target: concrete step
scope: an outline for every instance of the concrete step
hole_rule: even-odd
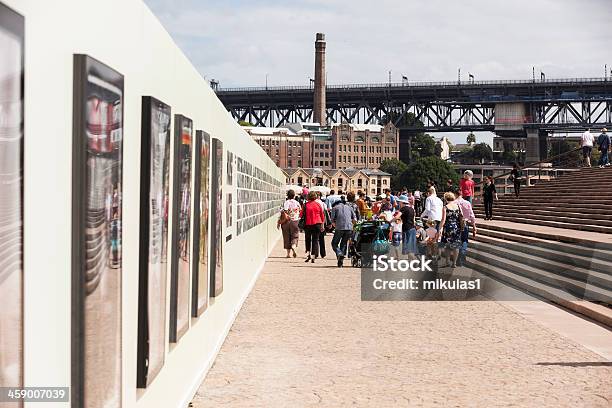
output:
[[[529,188],[524,190],[521,190],[520,195],[522,197],[538,197],[541,193],[552,194],[558,194],[561,196],[566,197],[581,198],[583,197],[587,198],[608,199],[612,197],[612,191],[595,191],[591,188],[586,188],[582,191],[578,191],[565,189],[542,189],[544,188],[536,189],[534,186],[533,190]]]
[[[592,219],[601,216],[611,216],[608,218],[612,219],[612,207],[605,209],[593,209],[590,206],[586,212],[584,206],[578,205],[572,207],[564,206],[556,206],[552,204],[545,206],[533,208],[528,208],[518,205],[513,205],[500,200],[495,202],[494,203],[494,210],[503,211],[529,211],[535,214],[549,215],[552,214],[559,214],[560,209],[565,214],[578,218],[588,218]],[[476,204],[473,210],[484,210],[484,204]]]
[[[571,310],[586,316],[608,327],[612,327],[612,311],[610,308],[581,300],[572,296],[564,291],[546,284],[541,283],[513,272],[477,259],[469,256],[466,261],[466,266],[492,277],[526,292],[534,294],[554,303],[558,304]]]
[[[612,200],[603,199],[596,197],[572,198],[561,197],[551,194],[543,194],[536,197],[520,197],[520,198],[505,196],[500,200],[508,203],[531,204],[550,204],[552,201],[556,204],[571,204],[580,203],[584,206],[597,205],[602,205],[608,207],[612,207]]]
[[[523,261],[510,259],[497,253],[491,253],[493,246],[480,243],[475,243],[468,253],[471,258],[490,265],[494,267],[503,269],[537,282],[559,289],[570,294],[574,297],[585,300],[601,302],[605,304],[612,305],[612,291],[604,288],[580,281],[580,280],[554,273],[545,270],[528,264]]]
[[[582,231],[589,231],[608,234],[612,234],[612,227],[591,225],[586,225],[574,223],[540,220],[525,218],[521,216],[505,215],[495,215],[496,220],[508,221],[511,222],[545,226],[563,229],[568,229]]]
[[[556,274],[560,274],[587,284],[591,284],[612,291],[612,276],[608,262],[563,252],[548,248],[498,239],[484,235],[480,235],[472,243],[474,248],[482,252],[489,250],[494,254],[516,261]]]
[[[597,205],[589,204],[587,208],[583,203],[579,202],[558,204],[549,200],[546,202],[526,205],[527,203],[522,203],[519,201],[511,202],[508,200],[499,200],[494,202],[494,208],[515,208],[526,209],[536,208],[542,210],[557,210],[562,207],[566,211],[587,213],[593,211],[601,211],[601,214],[610,214],[612,211],[612,205],[598,204]],[[483,209],[484,207],[484,203],[478,203],[473,207]]]
[[[604,227],[612,227],[612,221],[608,219],[599,219],[591,217],[587,219],[572,217],[560,210],[557,215],[547,215],[535,214],[530,211],[504,211],[497,213],[501,216],[514,216],[533,220],[537,222],[544,221],[551,221],[562,222],[568,224],[578,224],[587,226]],[[484,217],[484,210],[475,209],[475,213],[477,216]]]
[[[535,238],[542,240],[553,241],[581,246],[588,248],[593,248],[599,250],[608,251],[612,252],[612,244],[603,242],[595,242],[583,239],[578,233],[568,234],[566,229],[559,229],[558,233],[547,232],[527,230],[528,229],[520,229],[519,224],[515,227],[510,227],[491,224],[488,224],[484,222],[477,222],[478,227],[478,231],[489,230]]]
[[[591,243],[574,244],[528,236],[523,233],[519,230],[512,232],[506,232],[488,228],[485,224],[481,224],[478,229],[478,234],[477,239],[483,236],[496,238],[506,242],[517,242],[537,248],[547,248],[555,250],[559,252],[570,254],[574,254],[580,257],[588,259],[597,260],[607,267],[607,273],[612,273],[612,264],[612,250],[607,250],[591,246]]]
[[[493,208],[494,213],[501,214],[515,213],[520,214],[530,214],[546,216],[556,216],[560,214],[572,218],[595,220],[603,220],[612,219],[612,210],[594,210],[589,208],[588,212],[579,212],[575,209],[568,209],[564,207],[549,207],[533,209],[524,207],[507,205],[502,203],[495,203]],[[476,205],[473,210],[484,213],[484,205]]]

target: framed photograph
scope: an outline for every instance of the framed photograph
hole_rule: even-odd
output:
[[[121,407],[122,368],[121,335],[122,313],[121,292],[122,270],[122,222],[123,116],[124,80],[123,75],[88,55],[74,55],[73,124],[72,273],[73,280],[72,303],[73,320],[72,335],[72,406],[77,407]]]
[[[210,184],[210,136],[205,132],[198,130],[195,137],[194,146],[196,154],[194,164],[194,193],[193,236],[199,238],[194,240],[192,247],[192,251],[194,258],[192,264],[192,317],[199,317],[206,309],[208,305],[208,294],[209,290],[208,283],[208,272],[209,264],[208,260],[209,242],[208,230],[209,210],[210,198],[209,200]]]
[[[171,132],[170,133],[171,107],[152,97],[146,95],[142,100],[141,143],[140,212],[139,265],[138,339],[137,356],[137,387],[142,388],[147,387],[163,367],[167,334],[166,327],[166,288],[168,253],[168,225],[170,154]]]
[[[227,184],[231,186],[232,184],[233,186],[234,163],[234,156],[232,152],[228,151],[227,152],[227,169],[226,167],[227,175]]]
[[[223,223],[223,160],[223,144],[221,140],[213,138],[212,143],[212,162],[211,209],[211,236],[211,257],[210,296],[215,297],[220,295],[223,289]]]
[[[0,382],[1,386],[23,387],[23,219],[24,215],[23,202],[24,89],[24,17],[0,3],[0,232]],[[21,407],[22,403],[16,403],[15,408]]]
[[[193,127],[192,120],[182,115],[174,115],[174,155],[172,233],[172,246],[170,302],[170,342],[177,342],[189,328],[190,310],[189,298],[190,272],[190,259],[191,187],[191,167]]]

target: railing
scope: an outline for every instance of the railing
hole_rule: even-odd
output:
[[[581,147],[576,148],[555,156],[539,161],[526,164],[520,168],[524,170],[537,168],[540,176],[542,169],[542,164],[551,162],[558,159],[563,158],[568,159],[570,154],[581,151]],[[475,191],[474,199],[482,195],[482,185],[484,185],[484,175],[483,178],[480,182],[476,183],[476,185],[481,187],[477,195]],[[512,170],[510,171],[496,176],[492,176],[494,184],[496,179],[508,177],[512,172]],[[504,188],[506,185],[504,183]]]
[[[602,82],[612,82],[612,78],[567,78],[536,80],[492,80],[476,81],[424,82],[407,82],[373,83],[326,85],[327,90],[342,89],[394,88],[421,87],[453,87],[462,86],[467,87],[472,86],[520,84],[550,85],[559,84],[578,84]],[[287,91],[305,91],[314,90],[313,86],[271,86],[269,87],[253,87],[219,88],[215,92],[236,92]]]

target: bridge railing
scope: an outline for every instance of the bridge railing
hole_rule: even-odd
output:
[[[540,85],[544,84],[548,85],[561,84],[574,84],[612,82],[612,78],[597,77],[595,78],[562,78],[538,80],[492,80],[470,81],[430,82],[408,82],[374,83],[341,84],[339,85],[327,85],[326,89],[332,90],[339,89],[363,89],[374,88],[378,89],[387,88],[434,87],[480,86],[493,85],[532,84]],[[303,91],[314,90],[313,86],[265,86],[263,87],[244,87],[218,88],[215,92],[255,92],[278,91]]]

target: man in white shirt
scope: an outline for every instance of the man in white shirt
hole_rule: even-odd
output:
[[[592,151],[594,140],[594,136],[590,133],[590,129],[588,129],[581,135],[581,144],[584,162],[586,167],[591,167],[590,159]]]
[[[437,196],[434,187],[429,187],[427,194],[427,198],[425,204],[425,208],[420,217],[435,221],[436,229],[439,230],[439,226],[441,222],[442,216],[443,201]]]

